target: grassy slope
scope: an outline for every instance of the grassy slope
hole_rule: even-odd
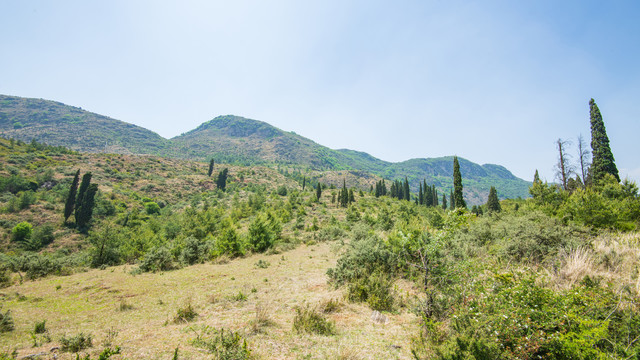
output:
[[[61,277],[53,277],[3,289],[5,310],[10,308],[16,322],[16,331],[0,336],[0,349],[18,348],[20,356],[48,351],[62,334],[73,335],[81,331],[94,335],[96,346],[88,352],[98,354],[109,329],[119,331],[114,343],[121,345],[125,356],[131,359],[169,359],[176,347],[180,347],[180,359],[211,358],[189,344],[196,334],[190,328],[198,329],[205,325],[239,331],[247,336],[250,348],[260,358],[294,359],[309,356],[314,359],[324,359],[347,354],[356,354],[363,358],[409,358],[410,340],[418,331],[417,317],[405,311],[388,315],[389,321],[385,324],[377,324],[370,319],[371,311],[366,305],[345,303],[341,292],[327,285],[326,270],[334,264],[336,256],[330,243],[309,246],[303,245],[291,251],[276,255],[257,255],[223,264],[203,264],[165,273],[133,275],[128,273],[132,266],[122,266]],[[316,305],[330,299],[340,299],[343,308],[328,317],[336,322],[338,332],[337,336],[299,335],[292,331],[294,307],[306,304]],[[39,319],[45,319],[55,342],[39,348],[32,348],[29,333]],[[172,323],[176,310],[190,300],[200,316],[191,323]],[[265,308],[274,325],[261,328],[259,333],[252,333],[252,323],[256,315],[256,307]],[[271,265],[264,270],[253,266],[259,260],[268,261]],[[247,301],[235,301],[230,298],[240,292],[248,296]],[[122,301],[134,307],[130,310],[119,311]],[[74,358],[69,354],[64,354],[61,359]],[[27,298],[18,299],[18,294]]]

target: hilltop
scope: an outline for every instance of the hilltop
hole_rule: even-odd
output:
[[[204,161],[213,158],[219,163],[246,165],[285,166],[304,171],[348,171],[365,175],[370,174],[391,180],[408,178],[412,191],[417,192],[419,183],[424,179],[430,184],[435,184],[441,193],[448,194],[452,187],[452,157],[415,159],[394,163],[381,160],[366,153],[347,149],[333,150],[292,132],[287,132],[264,122],[231,115],[219,116],[177,137],[166,139],[147,129],[52,101],[0,95],[0,135],[28,142],[32,140],[58,146],[65,146],[78,151],[152,155]],[[490,164],[479,165],[460,158],[466,198],[470,204],[484,204],[491,186],[497,187],[500,198],[528,197],[530,183],[516,177],[502,166]],[[339,186],[342,180],[327,176],[331,184]]]

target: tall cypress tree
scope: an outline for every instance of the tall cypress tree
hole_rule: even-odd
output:
[[[316,197],[318,202],[320,202],[322,191],[322,186],[320,182],[318,182],[316,189]]]
[[[76,224],[77,224],[80,211],[81,206],[82,207],[85,196],[85,194],[89,187],[92,175],[91,172],[88,172],[83,175],[78,192],[75,204],[75,211],[74,216],[76,220]]]
[[[69,193],[66,200],[64,212],[64,222],[66,223],[68,219],[74,211],[78,187],[80,170],[78,170],[75,175],[69,190]]]
[[[466,208],[466,204],[463,198],[463,188],[459,164],[457,156],[454,156],[453,167],[453,174],[454,194],[454,198],[455,208]]]
[[[219,174],[216,182],[217,188],[223,191],[225,191],[226,187],[226,183],[228,174],[228,168],[224,168]]]
[[[435,207],[439,206],[438,205],[438,192],[436,188],[435,189],[435,185],[436,184],[432,185],[432,191],[433,197],[432,195],[433,201],[432,205]]]
[[[487,204],[487,208],[489,212],[499,212],[501,211],[501,207],[497,194],[497,192],[494,186],[491,186],[488,198]]]
[[[214,159],[210,159],[209,167],[208,171],[208,175],[210,178],[212,174],[214,169]]]
[[[595,182],[603,178],[605,174],[610,174],[614,176],[619,183],[620,179],[616,164],[610,148],[609,141],[601,114],[594,100],[592,99],[589,101],[590,109],[591,138],[592,158],[592,162],[590,170],[591,179]]]
[[[411,200],[410,191],[409,185],[407,177],[405,177],[404,186],[403,184],[404,199],[409,201]]]
[[[449,201],[449,205],[451,210],[454,210],[455,208],[455,202],[454,197],[453,190],[450,191]]]
[[[447,203],[446,196],[444,193],[442,196],[442,209],[445,210],[447,209]]]
[[[303,176],[302,190],[304,191],[306,184],[306,177]]]
[[[541,183],[541,182],[537,168],[534,175],[533,183],[535,184],[537,183]]]
[[[95,196],[98,190],[97,184],[90,184],[83,197],[82,204],[76,217],[76,224],[78,228],[82,230],[87,226],[90,221],[92,217],[92,213],[95,201]]]
[[[419,186],[418,201],[419,206],[424,204],[424,195],[422,185],[422,184],[420,181]]]

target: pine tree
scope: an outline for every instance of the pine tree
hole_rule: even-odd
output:
[[[95,202],[95,196],[98,190],[97,184],[90,184],[84,195],[81,206],[77,214],[76,219],[76,224],[79,229],[85,229],[92,217],[92,213]]]
[[[76,220],[76,224],[78,223],[78,219],[81,207],[82,207],[85,196],[85,194],[89,187],[92,176],[91,171],[83,175],[81,183],[78,192],[75,204],[75,211],[74,216]]]
[[[466,204],[463,197],[463,188],[462,181],[459,163],[456,155],[453,162],[453,172],[454,194],[454,198],[455,208],[466,208]]]
[[[64,214],[64,222],[66,223],[68,219],[74,211],[78,187],[80,170],[78,170],[75,175],[71,185],[69,191],[65,205]]]
[[[491,212],[499,212],[501,211],[501,207],[497,194],[495,187],[491,186],[489,194],[487,203],[486,203],[488,211]]]
[[[228,175],[228,168],[224,168],[219,174],[217,179],[216,182],[217,188],[221,190],[221,191],[225,191],[226,187],[226,183]]]
[[[214,159],[210,159],[209,167],[208,172],[208,177],[211,177],[212,174],[214,169]]]
[[[318,202],[320,202],[322,191],[322,185],[319,183],[318,182],[316,189],[316,197]]]
[[[610,148],[609,141],[600,111],[593,99],[589,101],[590,109],[591,136],[592,162],[590,169],[591,178],[594,183],[603,178],[605,174],[610,174],[614,176],[619,183],[620,179],[616,164]]]

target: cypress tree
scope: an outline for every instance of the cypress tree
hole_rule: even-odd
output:
[[[497,194],[495,187],[491,186],[489,194],[487,203],[486,203],[488,211],[491,212],[499,212],[501,211],[501,207]]]
[[[447,203],[446,196],[444,193],[442,196],[442,209],[445,210],[447,209]]]
[[[610,148],[609,141],[601,114],[594,100],[592,98],[589,102],[590,108],[591,138],[592,158],[592,162],[590,170],[591,178],[594,183],[603,178],[605,174],[610,174],[614,176],[619,183],[620,181],[619,174]]]
[[[214,159],[210,159],[209,167],[208,172],[208,177],[211,177],[212,173],[214,169]]]
[[[97,192],[98,188],[97,184],[90,184],[90,185],[84,194],[84,197],[82,201],[82,204],[76,217],[76,224],[79,229],[84,229],[90,221],[92,217],[92,213],[95,201],[95,196]]]
[[[226,187],[226,183],[228,174],[228,168],[224,168],[219,174],[216,183],[217,187],[222,191],[225,191]]]
[[[405,177],[404,186],[404,196],[405,200],[411,200],[410,191],[410,189],[407,177]]]
[[[69,193],[66,200],[64,212],[64,222],[66,223],[68,219],[74,211],[78,187],[80,170],[78,170],[75,175],[69,190]]]
[[[433,197],[432,195],[433,201],[432,205],[435,207],[437,207],[439,205],[438,202],[438,192],[434,184],[432,187],[432,191]]]
[[[355,198],[353,189],[349,189],[348,194],[348,202],[349,204],[355,202]]]
[[[74,216],[76,220],[76,224],[78,223],[78,219],[81,206],[82,207],[85,196],[85,194],[89,187],[92,175],[91,172],[88,172],[83,175],[81,183],[78,192],[75,204],[75,211]]]
[[[534,184],[539,183],[541,183],[541,179],[540,181],[538,170],[536,169],[534,176],[533,182]]]
[[[454,190],[450,191],[449,202],[450,209],[453,210],[455,209],[455,203],[453,191]]]
[[[306,177],[303,176],[302,190],[304,191],[306,184]]]
[[[318,182],[316,189],[316,197],[318,202],[320,202],[322,191],[322,185]]]
[[[454,156],[453,167],[453,172],[454,194],[454,198],[455,208],[466,208],[466,204],[463,198],[463,188],[459,164],[457,156]]]
[[[423,192],[422,183],[419,183],[419,187],[418,200],[417,198],[419,206],[424,204],[424,196]]]

